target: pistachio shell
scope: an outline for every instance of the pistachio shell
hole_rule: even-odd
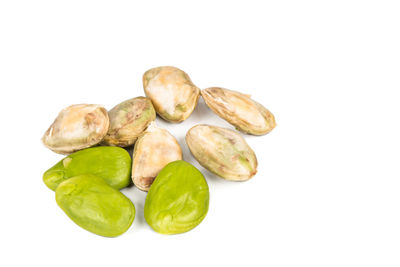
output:
[[[128,230],[134,220],[135,214],[135,208],[132,202],[127,197],[117,190],[111,187],[102,179],[93,175],[86,174],[73,177],[61,183],[56,190],[56,201],[60,208],[66,213],[68,217],[81,227],[95,234],[107,237],[114,237],[122,234]]]
[[[67,107],[60,112],[54,122],[45,133],[42,139],[44,145],[56,153],[67,154],[96,145],[103,139],[107,132],[109,127],[109,118],[106,110],[102,106],[93,104],[78,104]]]
[[[250,96],[234,91],[217,87],[212,87],[201,90],[201,94],[207,105],[219,116],[235,126],[237,130],[254,135],[263,135],[269,133],[276,125],[275,119],[273,114],[259,103],[251,99]]]
[[[123,102],[117,105],[108,112],[110,122],[110,126],[108,132],[103,141],[103,144],[124,147],[134,144],[138,136],[146,129],[150,122],[155,120],[156,114],[150,99],[143,97],[137,97]]]
[[[169,163],[161,170],[150,189],[147,195],[144,208],[144,216],[148,224],[157,232],[164,234],[177,234],[189,231],[198,225],[205,217],[208,211],[209,205],[209,189],[206,180],[199,170],[190,164],[182,160]]]
[[[153,121],[149,126],[145,132],[138,138],[135,145],[132,158],[132,181],[138,188],[144,191],[148,191],[154,179],[162,168],[170,162],[182,159],[182,151],[177,141],[167,130],[158,128]]]
[[[44,183],[52,190],[54,191],[60,183],[74,176],[85,174],[92,174],[104,179],[110,186],[117,189],[121,189],[129,185],[130,181],[131,159],[129,154],[125,149],[117,147],[101,146],[89,148],[78,151],[69,155],[60,161],[55,165],[44,173],[43,178]]]
[[[193,127],[186,133],[186,142],[192,154],[201,165],[213,173],[227,180],[240,181],[244,181],[249,179],[257,173],[257,160],[255,154],[240,134],[232,130],[227,129],[215,126],[201,124]]]
[[[145,93],[151,100],[157,113],[163,118],[168,121],[175,122],[179,122],[187,119],[196,107],[200,93],[199,88],[194,85],[187,74],[183,71],[177,68],[169,66],[153,68],[145,72],[143,76],[143,84]]]

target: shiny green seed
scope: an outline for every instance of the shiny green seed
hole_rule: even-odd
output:
[[[129,154],[125,149],[117,147],[95,147],[82,150],[69,155],[44,173],[43,178],[44,183],[52,190],[54,191],[60,183],[70,178],[71,177],[83,174],[92,174],[104,179],[109,185],[117,189],[124,188],[130,184],[131,159]]]
[[[114,237],[120,235],[128,230],[134,220],[135,214],[135,208],[132,202],[125,196],[117,190],[108,185],[103,179],[92,175],[80,175],[71,178],[61,183],[56,190],[56,200],[61,209],[66,213],[69,218],[81,227],[95,234],[107,237]]]
[[[176,234],[186,232],[197,226],[205,217],[208,211],[209,203],[209,189],[206,180],[199,170],[190,164],[182,160],[178,160],[167,164],[160,172],[151,186],[146,199],[144,210],[144,215],[147,222],[155,231],[164,234]]]

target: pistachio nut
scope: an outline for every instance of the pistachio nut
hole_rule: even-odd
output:
[[[209,108],[213,110],[216,114],[231,124],[235,126],[237,130],[254,135],[264,135],[271,131],[276,125],[275,119],[273,114],[259,103],[251,99],[250,96],[234,91],[217,87],[211,87],[201,91],[202,96]]]
[[[137,138],[147,127],[150,122],[155,120],[156,114],[150,99],[143,97],[137,97],[123,102],[117,105],[108,112],[108,114],[110,121],[110,126],[107,134],[104,138],[102,143],[106,145],[118,146],[125,147],[134,144]]]
[[[109,118],[106,110],[102,106],[93,104],[78,104],[67,107],[60,112],[54,122],[45,133],[42,139],[44,145],[56,153],[67,154],[96,145],[103,139],[107,132],[109,127]]]
[[[153,121],[149,126],[145,132],[138,138],[135,145],[132,158],[132,181],[138,188],[144,191],[148,191],[154,179],[163,167],[170,162],[182,159],[182,152],[180,146],[174,136],[171,135],[167,130],[158,128]]]
[[[135,208],[132,202],[127,197],[117,190],[108,185],[104,180],[96,176],[87,174],[73,177],[61,183],[56,190],[56,200],[58,205],[67,215],[74,222],[81,227],[95,234],[107,237],[114,237],[120,235],[128,230],[134,220],[135,214]]]
[[[143,83],[145,95],[151,99],[151,100],[157,113],[164,119],[171,122],[181,122],[188,118],[195,108],[197,104],[200,93],[199,88],[194,85],[188,75],[183,71],[177,68],[169,66],[165,66],[163,67],[159,67],[153,68],[145,72],[143,76]]]
[[[249,179],[257,173],[257,160],[255,154],[240,134],[232,130],[227,129],[215,126],[201,124],[193,127],[186,133],[186,142],[192,154],[201,165],[213,173],[227,180],[240,181],[244,181]]]
[[[164,234],[176,234],[186,232],[197,226],[205,217],[208,211],[209,203],[209,189],[206,180],[199,170],[190,164],[182,160],[169,163],[161,170],[150,189],[147,195],[144,208],[144,216],[148,224],[157,232]]]
[[[98,147],[88,148],[71,154],[60,161],[44,173],[43,180],[47,187],[54,191],[60,183],[74,176],[85,174],[92,174],[104,179],[109,185],[116,189],[122,189],[130,184],[131,159],[129,154],[125,149],[117,147],[100,146]]]

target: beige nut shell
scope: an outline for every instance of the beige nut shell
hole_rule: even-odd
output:
[[[159,67],[153,68],[145,72],[143,76],[143,85],[146,96],[150,98],[158,115],[164,119],[171,122],[180,122],[187,119],[196,107],[200,94],[200,89],[193,84],[189,76],[183,71],[175,67],[169,66]]]
[[[153,121],[147,129],[138,139],[135,144],[132,160],[132,182],[141,190],[148,191],[155,178],[164,166],[173,161],[180,160],[182,159],[182,151],[180,146],[174,136],[171,135],[167,130],[157,127]]]
[[[210,109],[214,111],[217,115],[236,127],[236,129],[249,134],[256,135],[263,135],[268,133],[273,130],[276,124],[274,115],[267,109],[257,102],[251,99],[249,95],[244,94],[228,89],[217,87],[210,87],[201,91],[201,95]]]
[[[99,105],[93,104],[78,104],[76,105],[72,105],[64,109],[60,112],[55,120],[42,137],[43,144],[54,152],[62,154],[67,154],[86,148],[93,146],[102,141],[108,130],[109,126],[109,118],[106,109]]]

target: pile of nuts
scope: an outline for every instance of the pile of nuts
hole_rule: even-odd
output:
[[[176,139],[165,129],[160,128],[154,123],[157,114],[167,122],[181,122],[188,118],[195,108],[201,95],[209,108],[240,131],[251,135],[263,135],[269,133],[276,125],[274,115],[260,104],[251,99],[249,95],[218,87],[213,87],[201,90],[195,86],[185,72],[175,67],[166,66],[151,69],[143,74],[143,84],[146,97],[138,97],[122,102],[107,112],[102,106],[93,104],[80,104],[70,106],[62,110],[42,138],[43,144],[54,152],[69,155],[44,173],[43,182],[56,193],[56,201],[63,210],[76,224],[93,233],[108,237],[118,236],[128,230],[135,218],[135,208],[132,202],[119,191],[133,182],[140,190],[148,191],[145,203],[144,214],[146,221],[155,231],[165,234],[174,234],[186,232],[197,226],[207,214],[209,202],[209,191],[207,183],[201,172],[190,164],[182,160],[182,150]],[[246,181],[257,173],[257,158],[253,151],[238,132],[216,126],[201,124],[193,127],[186,133],[186,142],[193,156],[202,166],[218,176],[231,181]],[[123,147],[134,145],[132,158]]]

